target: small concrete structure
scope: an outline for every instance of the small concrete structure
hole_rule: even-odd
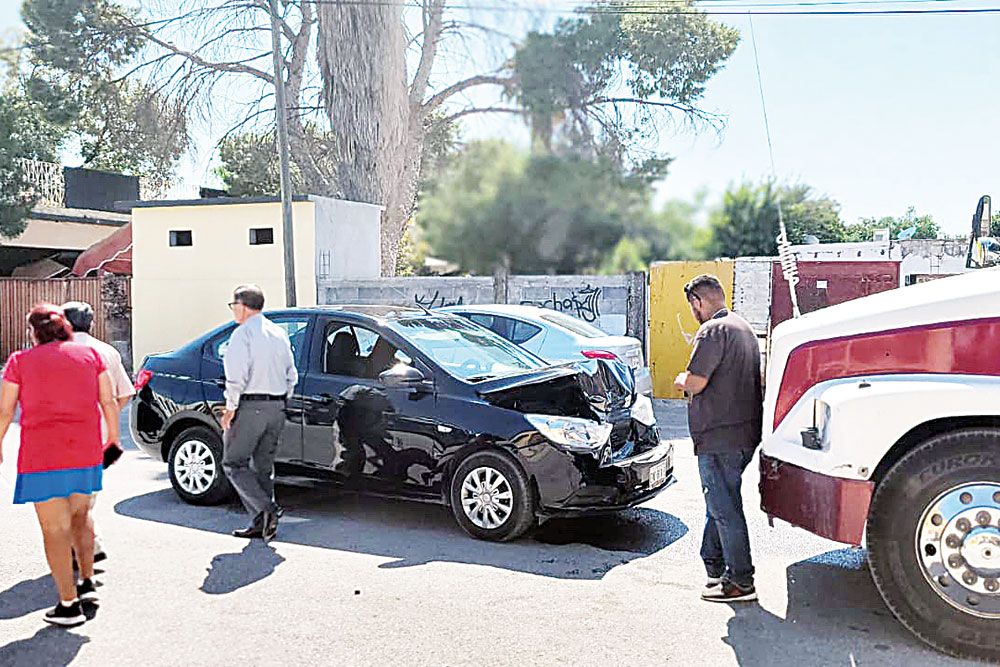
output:
[[[137,202],[131,205],[133,246],[132,315],[134,358],[140,363],[145,355],[172,350],[232,318],[227,304],[236,285],[253,282],[264,288],[267,309],[285,307],[283,228],[280,201],[275,198],[214,198],[193,200]],[[311,196],[294,198],[293,207],[293,234],[297,306],[312,306],[317,304],[317,277],[323,274],[357,279],[379,276],[381,206]]]

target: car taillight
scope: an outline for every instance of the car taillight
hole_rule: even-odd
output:
[[[604,350],[585,350],[581,352],[583,356],[589,359],[617,360],[618,358],[615,354]]]
[[[137,393],[144,387],[146,386],[153,376],[152,372],[142,368],[137,374],[135,380],[134,387]]]

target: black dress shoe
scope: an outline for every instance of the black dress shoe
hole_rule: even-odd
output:
[[[272,539],[276,536],[278,525],[278,516],[275,512],[269,511],[264,512],[263,527],[260,535],[264,541],[268,541]]]
[[[266,513],[262,512],[256,516],[250,526],[243,529],[235,530],[232,532],[233,536],[243,538],[250,538],[261,537],[265,522]]]

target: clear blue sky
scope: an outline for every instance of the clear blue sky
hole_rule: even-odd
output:
[[[754,24],[778,174],[783,179],[804,182],[841,203],[845,222],[864,216],[900,215],[912,204],[919,213],[931,213],[948,234],[965,234],[979,195],[994,194],[1000,207],[1000,174],[995,164],[1000,148],[995,118],[1000,108],[1000,15],[860,16],[763,16],[755,9]],[[743,40],[727,66],[709,84],[703,107],[724,114],[729,121],[721,136],[710,132],[695,136],[665,132],[660,147],[676,157],[670,175],[660,189],[659,198],[690,198],[703,187],[714,200],[729,183],[764,178],[770,169],[748,21],[745,16],[721,16],[717,19],[740,29]],[[850,9],[898,8],[913,9],[988,6],[984,1],[955,0],[948,2],[910,2],[851,5]],[[481,116],[468,124],[466,136],[511,136],[511,120]],[[19,25],[19,1],[0,1],[0,30]],[[189,180],[205,180],[206,160],[202,157],[186,161],[182,175]],[[570,0],[538,0],[540,5],[571,6]],[[195,136],[205,153],[213,137]],[[718,0],[700,6],[720,6]]]

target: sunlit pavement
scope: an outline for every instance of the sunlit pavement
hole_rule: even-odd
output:
[[[128,447],[124,458],[107,473],[96,511],[111,556],[102,566],[101,602],[88,623],[71,631],[47,627],[41,617],[56,599],[42,554],[40,534],[31,507],[2,505],[0,515],[4,536],[0,572],[0,665],[217,665],[221,664],[456,665],[918,665],[963,664],[927,649],[892,618],[871,582],[862,553],[780,524],[771,529],[758,509],[755,461],[745,476],[744,493],[754,551],[760,604],[720,605],[699,601],[704,574],[697,556],[704,510],[691,443],[687,440],[683,403],[658,401],[657,411],[665,437],[676,439],[676,484],[642,507],[614,517],[546,523],[534,536],[509,544],[481,543],[464,536],[444,507],[354,496],[311,485],[280,486],[279,499],[287,508],[277,539],[268,546],[231,537],[229,531],[246,523],[245,514],[236,506],[202,508],[184,505],[170,489],[165,466]]]

